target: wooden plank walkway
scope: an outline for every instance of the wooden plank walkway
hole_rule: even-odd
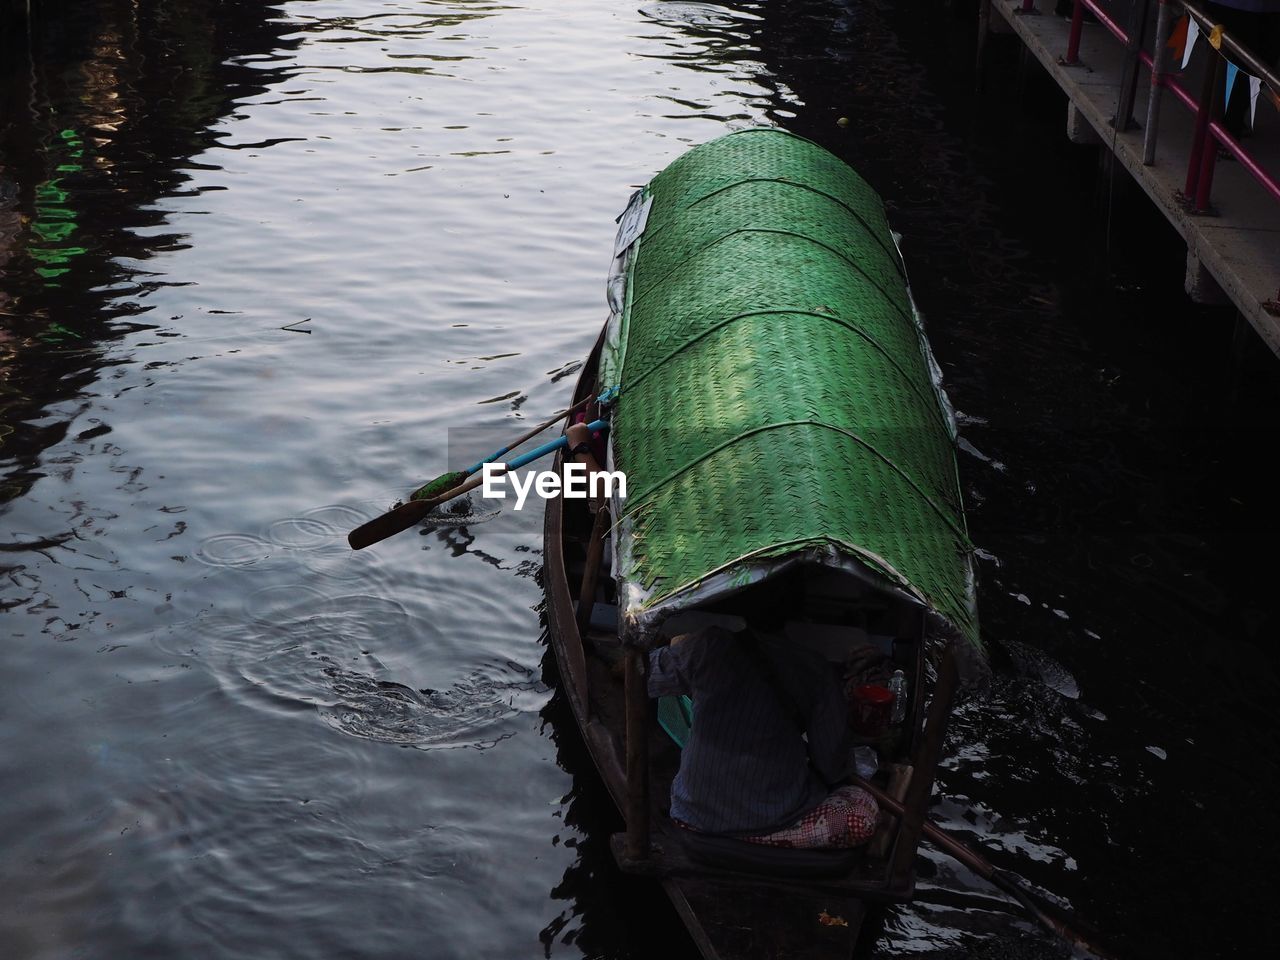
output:
[[[1077,65],[1069,66],[1060,61],[1068,47],[1070,20],[1054,14],[1054,0],[1036,0],[1037,14],[1017,13],[1022,0],[992,0],[992,25],[998,29],[1000,16],[1068,96],[1068,137],[1077,143],[1093,142],[1112,152],[1180,234],[1187,245],[1187,293],[1199,302],[1232,302],[1271,350],[1280,356],[1280,254],[1280,204],[1238,161],[1217,161],[1211,198],[1212,213],[1193,214],[1182,199],[1193,139],[1195,115],[1167,89],[1160,98],[1156,162],[1143,165],[1144,130],[1138,127],[1118,132],[1112,124],[1120,97],[1125,48],[1103,24],[1090,22],[1084,25]],[[1274,178],[1280,179],[1280,119],[1264,88],[1257,106],[1257,128],[1242,144],[1257,163]],[[1170,53],[1168,68],[1188,91],[1198,95],[1206,64],[1219,55],[1201,38],[1186,72]],[[1134,114],[1140,125],[1146,119],[1151,72],[1140,65]],[[1121,26],[1126,28],[1130,5],[1113,1],[1102,6]],[[1151,52],[1156,28],[1155,2],[1144,33],[1143,48]],[[1243,72],[1236,83],[1247,84]]]

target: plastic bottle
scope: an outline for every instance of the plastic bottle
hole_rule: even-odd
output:
[[[854,752],[855,758],[855,768],[858,776],[867,780],[871,779],[879,768],[879,759],[875,750],[869,746],[863,745],[856,747]]]
[[[887,685],[894,697],[891,716],[891,724],[899,724],[905,719],[907,707],[907,684],[903,670],[896,669]]]

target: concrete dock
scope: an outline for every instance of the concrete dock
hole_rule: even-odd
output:
[[[1144,164],[1144,131],[1152,88],[1150,68],[1139,65],[1133,116],[1137,122],[1121,130],[1113,122],[1123,97],[1126,47],[1103,22],[1084,22],[1076,65],[1065,63],[1071,29],[1071,18],[1054,14],[1055,0],[1035,0],[1032,11],[1023,12],[1024,0],[991,0],[989,26],[993,32],[1013,32],[1068,97],[1067,136],[1074,143],[1092,143],[1111,151],[1184,239],[1187,247],[1186,291],[1196,302],[1232,302],[1273,353],[1280,355],[1280,202],[1241,161],[1220,158],[1214,166],[1209,209],[1198,214],[1184,196],[1195,131],[1196,115],[1167,88],[1159,97],[1155,162]],[[1256,126],[1241,144],[1252,161],[1274,180],[1280,180],[1280,115],[1264,84],[1256,106]],[[1221,55],[1201,36],[1184,71],[1175,50],[1168,51],[1166,69],[1191,95],[1199,97],[1205,73]],[[1097,5],[1115,24],[1129,32],[1133,31],[1133,4],[1145,0],[1112,0]],[[1152,0],[1141,38],[1145,52],[1155,51],[1156,1]],[[1169,6],[1173,19],[1184,14],[1175,2]],[[1235,82],[1248,86],[1244,72]]]

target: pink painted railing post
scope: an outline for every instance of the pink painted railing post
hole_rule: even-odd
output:
[[[1210,195],[1216,160],[1217,146],[1215,138],[1211,135],[1206,138],[1203,148],[1198,181],[1193,206],[1193,212],[1202,214],[1210,211]]]
[[[1063,65],[1074,65],[1078,63],[1078,55],[1083,26],[1084,6],[1081,0],[1074,0],[1067,51],[1063,60]]]
[[[1020,9],[1023,14],[1034,11],[1034,0],[1022,0],[1021,8]]]
[[[1206,213],[1210,211],[1210,195],[1218,148],[1217,141],[1213,134],[1211,129],[1203,142],[1202,153],[1199,174],[1193,205],[1193,213]]]
[[[1201,190],[1203,168],[1208,165],[1208,176],[1211,183],[1213,159],[1215,155],[1216,145],[1208,127],[1216,112],[1217,100],[1225,72],[1225,59],[1215,55],[1211,60],[1211,66],[1205,73],[1205,79],[1197,108],[1196,118],[1187,176],[1183,192],[1188,201],[1192,201],[1197,211],[1204,209],[1199,202]],[[1204,188],[1206,207],[1208,187],[1207,183]]]

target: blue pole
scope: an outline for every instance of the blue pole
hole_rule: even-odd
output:
[[[521,467],[561,448],[567,446],[567,437],[562,436],[556,440],[543,445],[518,457],[506,464],[506,469],[510,471]],[[593,432],[608,429],[608,420],[598,420],[587,424],[587,429]],[[480,464],[475,469],[480,469]]]

